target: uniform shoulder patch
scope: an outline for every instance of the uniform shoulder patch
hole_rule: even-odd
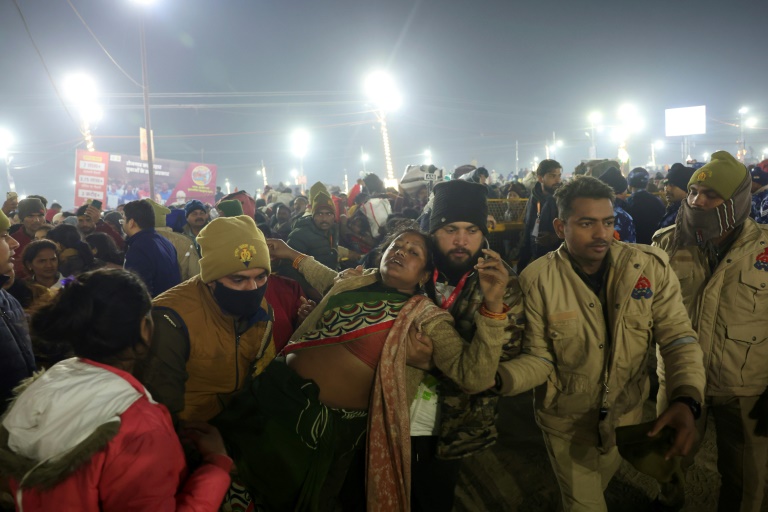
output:
[[[643,275],[641,275],[634,287],[631,295],[633,299],[639,300],[643,298],[650,299],[653,295],[652,287],[650,281]]]

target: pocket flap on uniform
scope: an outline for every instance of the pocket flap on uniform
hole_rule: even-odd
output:
[[[567,339],[576,336],[579,324],[577,320],[570,320],[551,323],[547,326],[547,335],[552,339]]]
[[[768,335],[768,331],[764,322],[746,322],[748,323],[736,324],[731,324],[726,327],[727,333],[727,337],[730,339],[741,341],[752,344],[762,342]]]
[[[650,329],[653,325],[652,319],[644,316],[624,316],[624,325],[628,328],[632,329],[645,330]]]
[[[757,290],[764,290],[768,291],[768,272],[753,270],[742,270],[740,274],[740,281],[741,283]]]

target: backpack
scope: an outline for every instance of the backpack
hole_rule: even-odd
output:
[[[392,211],[391,205],[388,199],[384,198],[371,198],[359,207],[365,215],[371,228],[371,232],[374,237],[378,235],[380,227],[386,224],[388,216],[391,215]]]

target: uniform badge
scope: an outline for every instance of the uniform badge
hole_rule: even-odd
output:
[[[248,267],[256,251],[253,245],[246,244],[242,244],[236,248],[234,254],[237,259],[243,263],[245,267]]]
[[[711,178],[712,174],[710,170],[706,170],[698,173],[697,176],[696,181],[702,182],[708,180],[706,179]]]
[[[634,287],[634,288],[631,294],[632,298],[638,300],[644,298],[648,299],[652,297],[653,293],[650,282],[645,276],[641,275]]]
[[[759,270],[768,272],[768,248],[767,248],[756,257],[756,261],[753,266]]]

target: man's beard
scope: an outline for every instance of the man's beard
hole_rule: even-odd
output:
[[[448,277],[449,284],[454,285],[459,281],[464,274],[473,270],[476,263],[482,255],[482,247],[477,252],[461,263],[455,262],[451,259],[449,255],[443,254],[440,250],[435,251],[434,259],[437,270],[441,273]]]

